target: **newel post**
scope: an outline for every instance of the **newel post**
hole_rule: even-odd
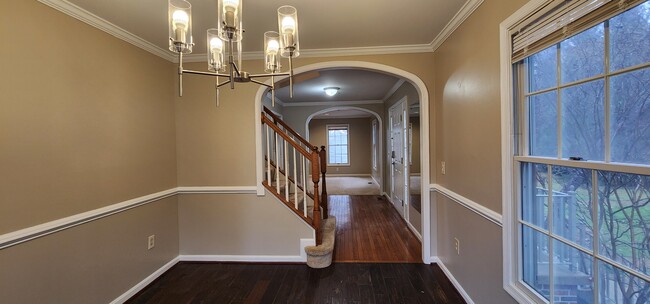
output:
[[[311,152],[311,169],[312,181],[314,185],[314,192],[313,221],[313,225],[315,229],[316,233],[316,245],[320,245],[322,242],[321,216],[319,200],[319,181],[320,177],[319,160],[319,154],[316,148]]]
[[[323,210],[323,218],[327,219],[329,212],[327,186],[326,182],[327,164],[326,158],[327,156],[325,146],[321,146],[321,149],[319,153],[320,161],[320,171],[322,176],[321,203]]]

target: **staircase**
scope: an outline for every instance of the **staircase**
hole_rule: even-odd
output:
[[[265,106],[262,115],[262,130],[265,171],[264,179],[262,183],[265,188],[315,230],[316,240],[316,246],[310,246],[306,248],[309,266],[317,268],[327,267],[331,262],[331,254],[333,249],[335,230],[335,219],[329,219],[328,212],[328,196],[325,176],[327,171],[326,152],[325,147],[321,146],[320,150],[302,137]],[[325,237],[326,242],[322,242]]]

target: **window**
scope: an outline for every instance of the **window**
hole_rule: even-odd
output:
[[[514,244],[518,261],[516,274],[519,288],[540,303],[620,303],[631,304],[650,303],[650,0],[611,15],[586,28],[514,63],[515,82],[514,127],[521,131],[514,144],[513,217]]]
[[[328,165],[350,165],[349,156],[349,125],[327,125],[328,135]]]

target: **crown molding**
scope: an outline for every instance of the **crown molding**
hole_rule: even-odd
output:
[[[349,119],[370,118],[374,117],[373,116],[369,114],[367,115],[363,115],[343,116],[316,116],[311,119],[313,120],[330,120]],[[346,176],[359,176],[370,177],[370,175],[368,174],[363,174],[361,175],[357,174],[354,174]],[[342,176],[344,175],[334,174],[328,174],[328,176]]]
[[[299,56],[305,58],[324,57],[355,56],[360,55],[379,55],[390,54],[413,53],[428,53],[433,51],[430,44],[416,44],[412,45],[379,46],[367,47],[332,48],[322,49],[302,49]],[[184,56],[184,62],[207,62],[207,53],[201,53],[199,54],[193,54]],[[259,60],[263,59],[263,52],[259,51],[255,52],[242,52],[242,60]],[[172,61],[178,62],[177,57]]]
[[[475,10],[482,4],[484,0],[468,0],[454,16],[446,25],[443,29],[434,39],[429,45],[431,49],[431,52],[435,52],[445,41]]]
[[[125,30],[114,24],[78,6],[65,0],[37,0],[40,2],[59,11],[85,23],[133,45],[162,58],[169,61],[174,61],[175,57],[171,52],[161,48],[150,42]]]
[[[387,93],[383,98],[382,100],[386,101],[389,98],[404,84],[406,80],[402,78],[401,78],[397,80],[395,84]]]
[[[383,100],[363,100],[361,101],[348,101],[314,102],[295,102],[285,103],[284,107],[296,107],[317,106],[345,106],[360,105],[379,104],[383,104]]]
[[[412,53],[427,53],[434,52],[485,0],[468,0],[437,36],[428,44],[358,47],[341,48],[307,49],[301,50],[301,57],[305,58],[316,57],[328,57],[395,54]],[[171,62],[178,63],[178,59],[176,55],[138,36],[133,34],[118,26],[66,0],[37,0],[40,2],[70,16],[122,40],[162,58]],[[206,53],[184,55],[184,62],[206,62]],[[263,58],[263,52],[242,52],[242,60],[259,60]]]

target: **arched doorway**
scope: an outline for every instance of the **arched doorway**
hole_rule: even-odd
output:
[[[377,119],[378,123],[379,139],[383,139],[383,121],[381,115],[371,110],[363,108],[351,106],[335,106],[315,112],[308,116],[305,123],[306,138],[308,141],[310,137],[309,130],[309,124],[313,118],[319,115],[335,111],[346,110],[353,110],[362,111],[368,113]],[[383,149],[383,140],[378,140],[379,147],[378,152],[378,157],[381,157]],[[379,160],[378,164],[379,168],[379,175],[383,178],[383,162]],[[384,192],[383,188],[384,186],[383,181],[380,185],[380,192]]]
[[[295,74],[316,70],[336,68],[352,68],[372,70],[384,73],[391,74],[409,81],[416,89],[419,96],[421,111],[421,115],[420,119],[423,126],[420,133],[421,176],[422,210],[421,216],[422,228],[422,256],[423,262],[427,264],[431,263],[431,243],[435,241],[435,235],[431,235],[431,219],[429,187],[429,94],[423,81],[416,75],[398,68],[386,65],[371,62],[357,61],[328,61],[299,67],[294,69]],[[261,86],[258,90],[255,99],[255,123],[256,145],[256,163],[257,195],[264,195],[264,188],[262,185],[264,170],[262,145],[261,116],[263,99],[267,88]],[[270,80],[267,80],[267,84],[270,84]]]

